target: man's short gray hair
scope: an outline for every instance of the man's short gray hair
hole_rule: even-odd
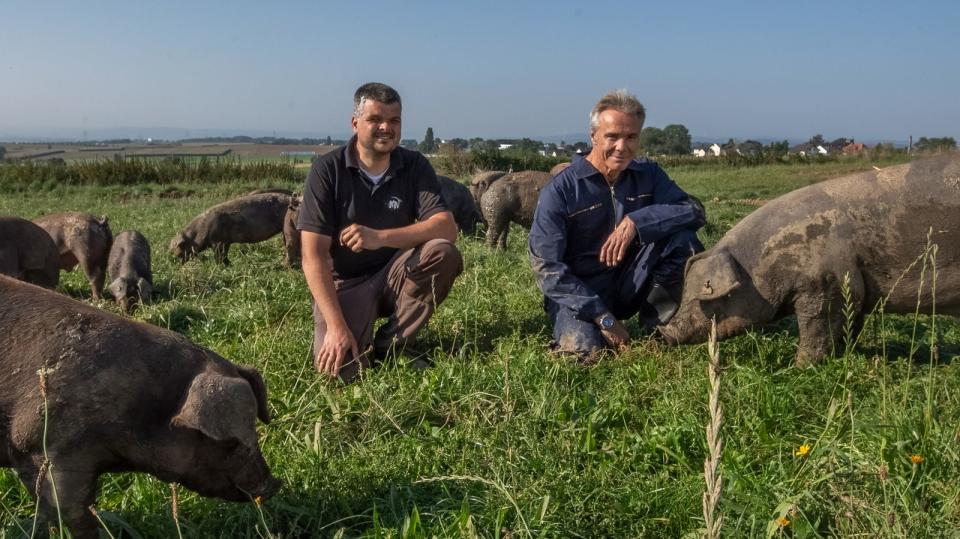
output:
[[[391,87],[385,84],[377,82],[370,82],[362,85],[357,89],[354,95],[354,116],[358,118],[362,115],[365,101],[369,99],[387,105],[397,103],[402,105],[400,97],[397,91]]]
[[[601,113],[607,110],[616,110],[625,114],[633,115],[639,120],[641,127],[645,121],[645,108],[636,97],[624,89],[618,89],[610,92],[602,97],[595,105],[590,113],[589,122],[591,132],[595,131],[599,125],[599,118]]]

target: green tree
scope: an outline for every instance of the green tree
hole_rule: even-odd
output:
[[[673,155],[683,155],[690,154],[692,150],[692,145],[691,136],[687,128],[681,124],[670,124],[663,128],[663,153]]]
[[[771,142],[769,146],[764,149],[764,153],[767,155],[778,158],[789,153],[789,148],[790,146],[788,140],[784,140],[780,142]]]
[[[954,138],[950,137],[933,138],[921,137],[914,146],[915,151],[920,152],[940,152],[954,150],[958,147]]]
[[[469,143],[466,139],[460,138],[453,138],[447,142],[454,147],[460,150],[465,150],[469,147]]]
[[[5,157],[6,152],[6,148],[4,146],[0,146],[0,161],[3,161]]]
[[[434,153],[437,149],[437,143],[434,137],[434,133],[432,127],[428,127],[425,136],[424,140],[420,143],[419,148],[420,152],[426,154]]]
[[[331,136],[328,135],[326,138],[325,144],[328,145],[332,145],[333,142]]]
[[[536,141],[529,138],[524,138],[515,142],[512,149],[522,153],[537,153],[543,148],[543,144],[539,141]]]
[[[640,150],[648,156],[655,156],[665,153],[665,147],[666,137],[662,129],[655,127],[647,127],[642,129],[639,138]]]

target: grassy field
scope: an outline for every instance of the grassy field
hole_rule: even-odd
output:
[[[158,298],[134,317],[180,332],[232,360],[258,367],[268,383],[273,422],[260,428],[265,457],[285,487],[264,505],[223,503],[179,488],[177,520],[173,518],[172,487],[144,474],[113,474],[102,478],[98,508],[111,533],[145,537],[473,537],[696,537],[703,526],[701,507],[708,388],[706,346],[670,348],[639,338],[628,353],[584,369],[545,352],[550,333],[525,252],[525,231],[513,228],[507,253],[490,252],[475,238],[460,238],[466,269],[421,338],[435,365],[416,372],[401,360],[367,373],[360,382],[348,386],[316,376],[307,353],[312,334],[309,295],[301,274],[283,266],[280,239],[232,249],[230,268],[217,267],[210,254],[180,267],[165,250],[170,238],[190,218],[208,206],[262,185],[179,186],[180,198],[171,198],[169,186],[89,187],[0,196],[0,213],[32,217],[53,211],[76,210],[109,215],[113,232],[137,228],[152,241]],[[801,371],[792,366],[797,334],[790,322],[721,343],[724,448],[720,468],[724,483],[718,510],[727,537],[953,537],[960,526],[960,384],[960,326],[953,320],[921,316],[873,316],[853,352]],[[669,169],[677,183],[706,202],[710,221],[700,235],[708,246],[762,201],[807,184],[872,165],[857,161],[814,165]],[[0,471],[0,527],[14,537],[33,515],[33,503],[11,470]],[[82,274],[62,274],[61,291],[89,302],[89,288]]]

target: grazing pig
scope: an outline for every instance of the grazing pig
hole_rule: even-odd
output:
[[[301,261],[301,252],[300,233],[297,227],[297,222],[299,218],[301,197],[295,196],[290,198],[290,201],[284,217],[283,228],[283,236],[285,252],[285,262],[288,267],[296,267],[300,265]]]
[[[478,208],[482,207],[481,202],[483,195],[494,182],[508,174],[506,171],[485,171],[476,173],[469,187],[471,193]]]
[[[209,247],[214,250],[216,260],[225,265],[229,264],[228,251],[231,243],[254,243],[266,240],[281,232],[283,228],[284,217],[290,203],[290,196],[282,193],[263,193],[252,195],[245,195],[209,208],[191,221],[188,225],[171,240],[169,249],[183,263]]]
[[[929,238],[937,247],[936,313],[960,315],[960,156],[954,154],[852,175],[805,187],[768,202],[738,223],[711,249],[688,259],[680,309],[661,332],[669,342],[690,343],[706,341],[712,316],[716,317],[719,338],[729,337],[794,313],[799,324],[798,366],[813,362],[836,350],[844,335],[844,285],[847,289],[855,328],[867,313],[882,303],[885,313],[912,313],[918,306],[918,290],[923,286],[919,301],[920,310],[929,312],[934,300],[929,282],[921,284],[921,258]]]
[[[75,538],[97,538],[97,521],[88,509],[96,500],[98,476],[108,472],[146,472],[166,482],[177,482],[205,496],[213,496],[233,501],[247,501],[255,497],[268,498],[279,488],[279,481],[272,476],[257,444],[256,419],[269,422],[265,384],[256,369],[239,366],[169,330],[123,318],[35,286],[0,276],[0,396],[0,466],[14,468],[27,490],[38,500],[39,522],[56,524],[59,516]]]
[[[57,286],[59,279],[59,251],[48,233],[33,222],[16,217],[0,217],[0,273],[17,279],[53,289]]]
[[[508,174],[491,185],[482,198],[481,209],[488,226],[486,240],[487,246],[505,249],[510,222],[514,222],[528,229],[531,225],[539,196],[539,190],[549,182],[551,177],[548,173],[539,171],[523,171]]]
[[[51,236],[59,251],[61,270],[72,271],[79,263],[91,285],[93,300],[101,300],[106,273],[108,258],[113,238],[106,216],[98,218],[90,214],[77,212],[67,212],[42,216],[32,221],[45,230]]]
[[[484,220],[473,198],[469,188],[455,179],[443,176],[438,176],[441,189],[441,194],[448,208],[452,213],[459,228],[466,235],[475,234],[476,224]]]
[[[136,231],[123,231],[115,237],[111,249],[108,262],[108,269],[111,281],[107,288],[125,314],[130,314],[135,304],[148,301],[152,294],[152,284],[151,255],[149,242],[143,235]]]

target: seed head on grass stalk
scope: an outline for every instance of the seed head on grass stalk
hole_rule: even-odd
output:
[[[707,369],[710,386],[709,395],[709,409],[710,417],[706,429],[708,455],[704,463],[704,475],[706,486],[703,496],[703,512],[706,529],[705,537],[709,539],[719,539],[722,526],[722,515],[715,515],[722,487],[722,480],[717,469],[722,455],[722,440],[720,432],[723,416],[719,400],[721,373],[719,350],[717,339],[716,320],[712,319],[708,344],[709,362]]]

